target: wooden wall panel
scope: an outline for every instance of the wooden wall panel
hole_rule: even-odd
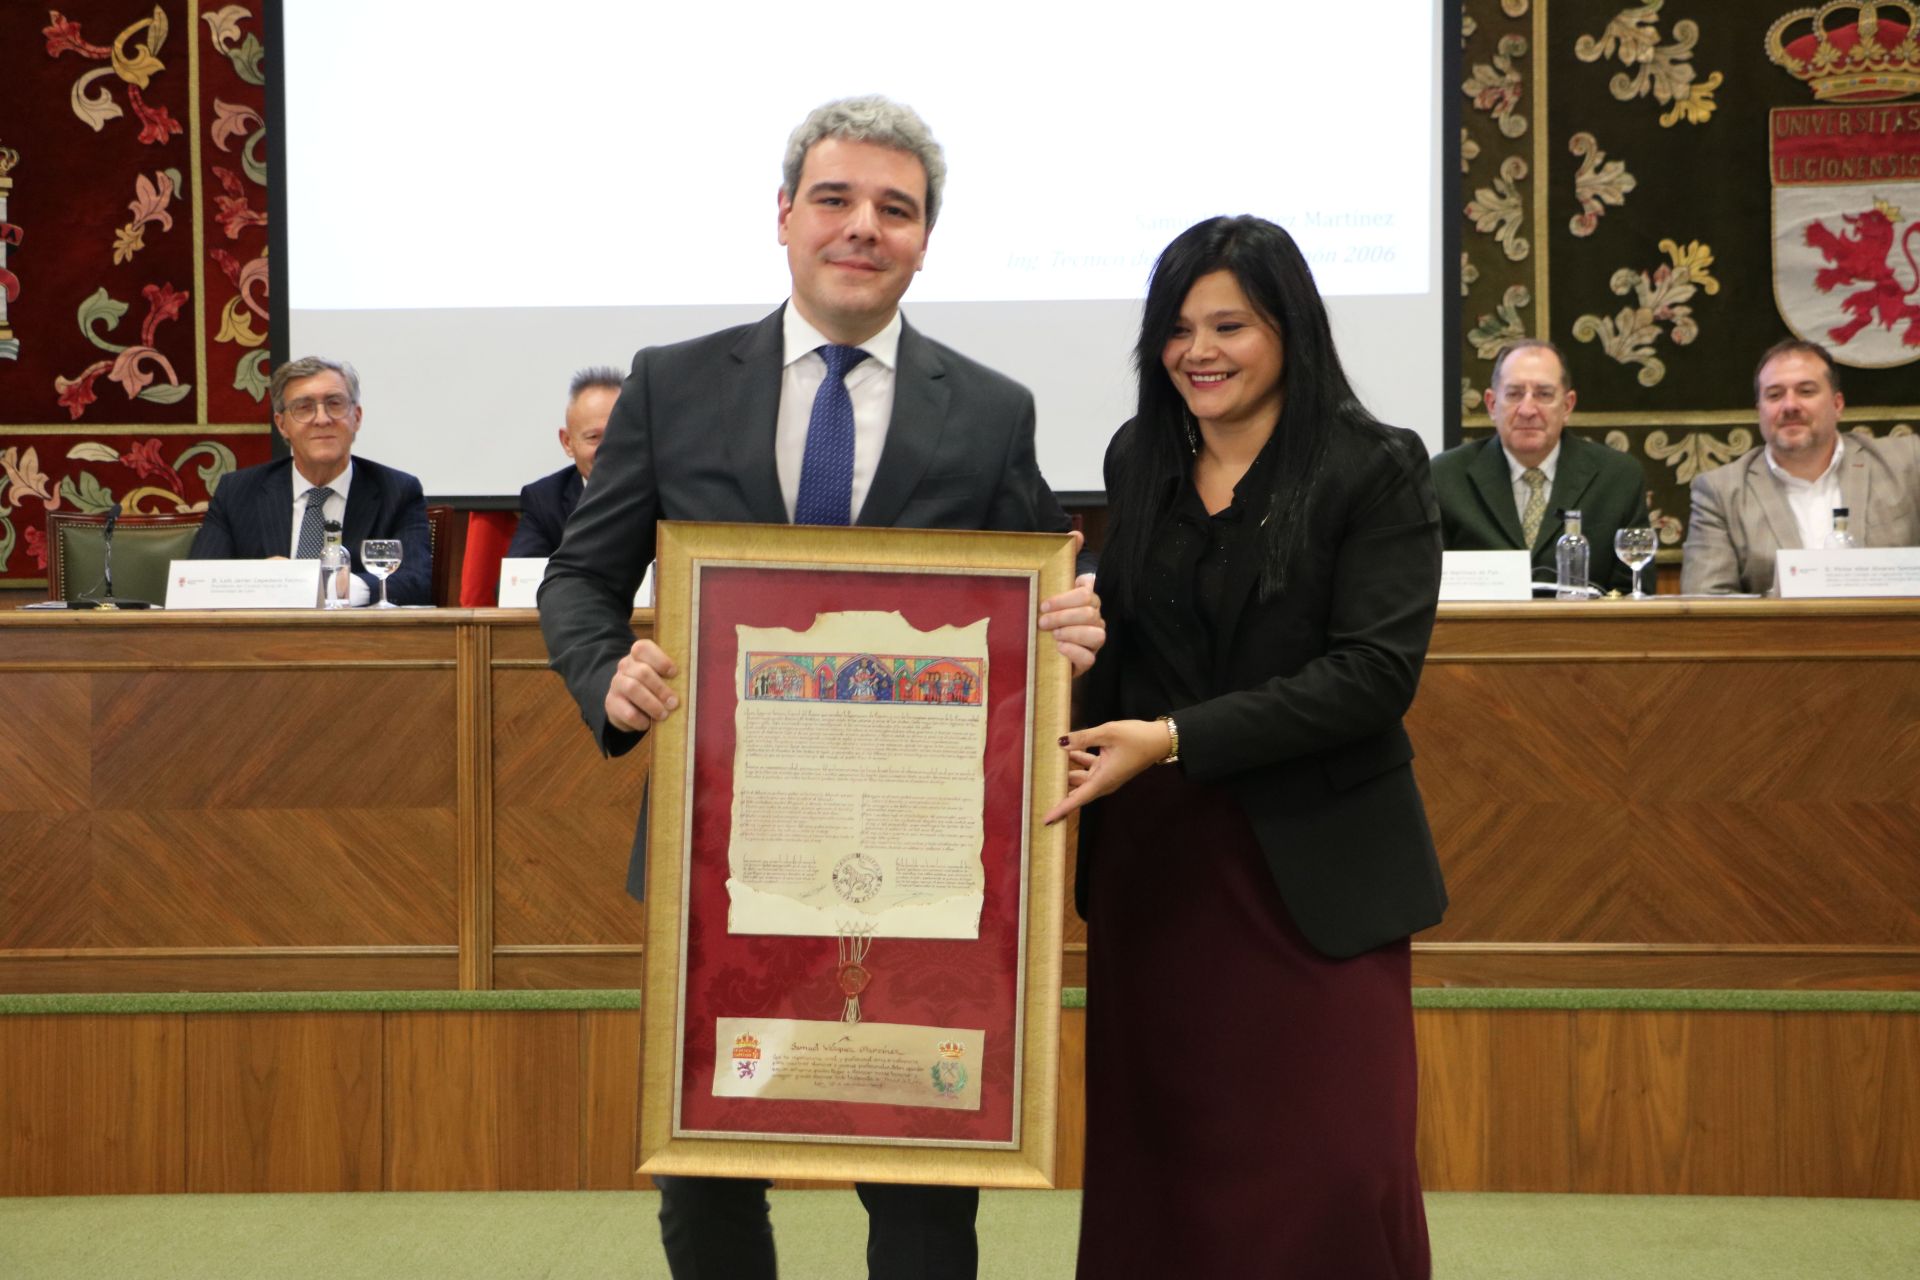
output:
[[[166,670],[321,670],[350,666],[370,671],[451,667],[455,664],[453,626],[469,616],[464,610],[374,614],[362,611],[345,614],[317,610],[202,613],[181,611],[29,613],[0,609],[7,633],[0,661],[9,666],[32,669]]]
[[[456,854],[457,876],[457,931],[459,950],[459,985],[464,991],[493,988],[494,907],[493,730],[491,684],[491,634],[487,628],[462,624],[457,631],[457,654],[455,723],[457,752]]]
[[[367,948],[274,948],[210,950],[172,949],[0,953],[0,991],[51,993],[206,991],[374,991],[451,989],[457,986],[457,954],[452,944],[440,947]]]
[[[581,1013],[582,1097],[582,1187],[594,1190],[652,1189],[652,1178],[634,1172],[639,1162],[638,1129],[642,1028],[639,1010],[627,1011],[589,1011]]]
[[[634,836],[636,809],[620,813],[604,807],[590,809],[522,806],[495,810],[495,941],[500,946],[621,944],[637,945],[645,941],[645,907],[626,892],[627,863]]]
[[[474,617],[489,624],[494,634],[493,656],[496,666],[511,666],[527,670],[547,671],[548,651],[536,616],[523,610],[480,609],[472,611]],[[650,634],[652,610],[635,611],[634,628],[636,636]],[[552,679],[556,681],[560,678],[550,673]]]
[[[1688,633],[1676,618],[1649,618],[1644,625],[1597,626],[1566,650],[1527,658],[1532,627],[1516,620],[1498,652],[1476,643],[1452,650],[1477,627],[1441,625],[1409,723],[1420,754],[1418,771],[1453,900],[1447,920],[1422,941],[1489,943],[1898,947],[1920,956],[1920,812],[1910,780],[1920,774],[1920,680],[1911,661],[1710,648],[1723,618]],[[1809,717],[1795,689],[1820,689],[1821,706],[1846,707],[1846,713]],[[1697,650],[1668,659],[1632,646],[1634,640]]]
[[[1086,1122],[1086,1009],[1062,1009],[1060,1022],[1059,1073],[1059,1095],[1057,1103],[1056,1188],[1079,1188],[1084,1186]]]
[[[1920,989],[1920,948],[1697,945],[1429,942],[1413,943],[1414,985],[1529,988],[1869,990],[1906,991]]]
[[[1444,923],[1419,935],[1422,941],[1472,940],[1483,943],[1620,940],[1641,941],[1632,882],[1632,852],[1626,808],[1614,799],[1532,803],[1507,799],[1499,790],[1482,793],[1469,800],[1452,799],[1428,781],[1443,770],[1423,763],[1417,771],[1441,856],[1450,902]]]
[[[1781,1105],[1779,1119],[1782,1195],[1869,1196],[1920,1199],[1920,1017],[1889,1017],[1864,1014],[1779,1014]]]
[[[81,672],[13,672],[0,680],[0,722],[7,730],[0,734],[0,813],[9,824],[16,814],[51,811],[77,811],[86,807],[90,790],[90,764],[87,732],[91,707],[89,678]]]
[[[1573,1025],[1571,1013],[1555,1010],[1422,1010],[1415,1013],[1419,1069],[1419,1158],[1423,1184],[1428,1190],[1569,1191],[1573,1182]]]
[[[1664,851],[1647,847],[1637,859],[1643,931],[1660,939],[1779,945],[1864,943],[1920,947],[1920,862],[1909,842],[1920,829],[1920,803],[1901,801],[1782,802],[1764,799],[1750,804],[1635,806],[1635,816],[1672,842]]]
[[[102,672],[94,677],[94,804],[107,808],[316,809],[453,809],[455,805],[454,673],[449,670],[351,670]],[[216,729],[191,733],[192,751],[179,749],[189,725]]]
[[[0,1194],[349,1189],[443,1190],[649,1187],[635,1173],[640,1033],[638,1011],[0,1017]],[[1920,1016],[1896,1014],[1649,1013],[1426,1009],[1415,1014],[1421,1066],[1419,1152],[1429,1190],[1468,1190],[1920,1197]],[[1067,1009],[1062,1018],[1058,1186],[1083,1185],[1085,1013]]]
[[[1644,731],[1651,748],[1688,748],[1684,767],[1651,767],[1647,794],[1671,800],[1802,803],[1843,795],[1862,801],[1902,800],[1911,795],[1911,768],[1920,750],[1920,692],[1911,658],[1898,661],[1828,657],[1816,651],[1780,660],[1658,665],[1670,690],[1646,709]],[[1820,714],[1826,708],[1859,708],[1873,728],[1863,735],[1863,722],[1848,714]],[[1920,639],[1910,629],[1908,645]],[[1802,695],[1817,695],[1812,706]]]
[[[499,950],[495,952],[494,983],[496,989],[507,990],[575,989],[640,989],[644,987],[644,955],[641,946],[566,947]]]
[[[645,939],[645,909],[625,893],[627,866],[646,780],[649,746],[645,742],[624,757],[605,760],[598,751],[558,676],[546,670],[508,667],[493,672],[495,939],[501,946],[615,944],[638,944]]]
[[[1574,1014],[1574,1112],[1576,1143],[1573,1191],[1590,1192],[1712,1195],[1777,1193],[1781,1183],[1778,1147],[1780,1095],[1777,1085],[1776,1015],[1768,1013],[1582,1011]]]
[[[453,810],[198,810],[157,808],[145,812],[107,811],[94,815],[92,855],[95,863],[92,931],[99,945],[123,947],[279,946],[453,944],[456,940],[454,897],[457,875]]]
[[[94,877],[90,816],[83,812],[15,812],[0,817],[0,949],[85,947],[98,941],[93,927]]]
[[[581,1172],[581,1039],[577,1012],[521,1013],[506,1018],[480,1013],[432,1012],[388,1016],[384,1081],[385,1132],[385,1185],[392,1190],[538,1190],[577,1188]]]
[[[1703,662],[1800,661],[1817,658],[1912,660],[1920,605],[1913,600],[1781,601],[1691,600],[1627,605],[1614,601],[1588,603],[1442,604],[1428,655],[1429,664],[1557,660],[1569,657],[1591,662],[1699,661]]]
[[[1641,702],[1634,668],[1574,662],[1571,655],[1524,663],[1454,664],[1429,659],[1407,721],[1418,751],[1423,792],[1430,803],[1498,801],[1520,807],[1584,802],[1613,803],[1623,798],[1625,719]]]
[[[645,741],[625,755],[611,760],[601,755],[562,680],[549,670],[497,666],[493,674],[496,802],[506,806],[567,807],[606,807],[636,814],[644,785],[649,752]]]
[[[184,1021],[181,1015],[24,1016],[0,1017],[0,1195],[97,1195],[182,1192],[185,1188],[185,1140]]]
[[[187,1018],[187,1190],[194,1193],[358,1191],[379,1190],[382,1184],[381,1113],[382,1015],[377,1013],[226,1014]]]

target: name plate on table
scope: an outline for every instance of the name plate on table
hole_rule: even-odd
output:
[[[226,609],[297,609],[318,607],[320,590],[320,560],[283,560],[174,560],[170,564],[166,602],[167,609],[221,610]]]
[[[1884,547],[1847,550],[1821,549],[1781,549],[1777,554],[1777,581],[1781,598],[1920,597],[1920,547]]]
[[[502,558],[497,605],[503,608],[537,608],[537,590],[543,578],[548,560],[543,557]],[[650,564],[633,602],[636,607],[652,607],[654,570]]]
[[[1442,575],[1438,598],[1442,601],[1524,601],[1532,599],[1530,555],[1523,551],[1443,551]]]

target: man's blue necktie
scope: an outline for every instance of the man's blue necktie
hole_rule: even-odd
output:
[[[795,524],[850,525],[855,434],[853,406],[843,379],[849,371],[869,354],[860,348],[841,345],[826,345],[817,349],[827,365],[827,375],[815,394],[808,427],[794,517]]]

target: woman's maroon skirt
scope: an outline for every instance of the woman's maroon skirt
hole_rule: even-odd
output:
[[[1407,939],[1340,961],[1319,955],[1295,929],[1251,828],[1230,792],[1188,782],[1176,767],[1151,768],[1106,801],[1090,846],[1086,1173],[1078,1274],[1084,1280],[1130,1277],[1285,1277],[1289,1280],[1421,1280],[1430,1275],[1429,1246],[1415,1157],[1416,1076]]]

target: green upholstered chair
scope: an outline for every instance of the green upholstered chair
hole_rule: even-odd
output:
[[[204,516],[198,513],[171,515],[124,515],[118,520],[113,543],[114,598],[164,605],[170,561],[187,558]],[[49,598],[57,600],[99,599],[104,593],[105,514],[48,512],[47,527]]]

